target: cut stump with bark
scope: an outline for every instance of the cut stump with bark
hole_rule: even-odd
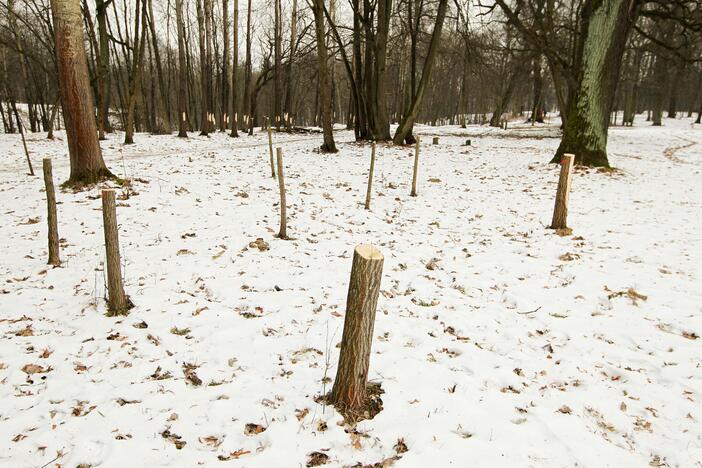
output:
[[[134,305],[124,291],[121,269],[116,211],[115,192],[113,189],[102,189],[102,200],[104,231],[106,254],[106,265],[108,285],[108,316],[122,315],[126,315]]]
[[[48,248],[49,254],[48,265],[59,266],[61,263],[59,253],[59,238],[57,224],[57,217],[56,198],[52,172],[52,162],[50,158],[43,158],[43,173],[46,191],[47,207],[48,239]]]
[[[283,153],[282,148],[276,148],[276,153],[278,173],[278,179],[280,194],[280,227],[278,235],[279,239],[288,239],[287,232],[286,198],[283,167]]]
[[[568,201],[572,176],[573,163],[575,156],[572,154],[564,154],[561,163],[561,167],[553,215],[552,221],[550,229],[563,229],[567,228]]]
[[[415,145],[415,152],[413,172],[412,185],[410,196],[415,197],[417,196],[417,183],[418,167],[420,148],[420,139],[417,135]]]
[[[438,145],[439,143],[439,137],[433,137],[432,140],[432,144],[434,145]]]
[[[269,124],[267,129],[268,139],[269,152],[271,172],[271,177],[275,179],[276,177],[275,166],[273,152],[272,136],[272,132],[270,124]]]
[[[344,417],[353,421],[371,417],[379,411],[382,403],[377,403],[378,386],[367,383],[372,340],[376,310],[380,287],[384,258],[381,252],[375,246],[363,244],[356,247],[354,253],[347,297],[346,312],[338,366],[333,388],[327,400],[335,406]]]

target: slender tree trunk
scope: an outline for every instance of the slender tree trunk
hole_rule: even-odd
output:
[[[318,63],[318,81],[321,100],[321,112],[324,144],[321,147],[322,152],[329,153],[337,152],[333,135],[333,128],[331,92],[331,84],[329,80],[329,75],[327,59],[326,34],[326,30],[324,20],[324,0],[312,0],[312,6],[315,23]]]
[[[172,131],[170,119],[170,109],[169,100],[158,43],[153,12],[152,0],[148,0],[148,22],[151,38],[151,46],[156,64],[157,80],[159,92],[155,100],[155,114],[158,115],[156,128],[152,130],[156,133],[170,134]]]
[[[178,50],[178,75],[177,79],[178,83],[178,112],[179,130],[178,137],[187,138],[187,131],[188,127],[187,116],[187,68],[185,52],[185,29],[183,21],[183,0],[175,0]]]
[[[239,21],[238,0],[233,0],[234,4],[233,21],[233,51],[231,88],[232,98],[232,114],[230,122],[231,128],[231,137],[238,137],[238,122],[239,114],[238,91],[238,65],[239,57],[238,50],[239,44],[238,40],[239,34],[238,35]]]
[[[109,116],[110,92],[111,87],[110,60],[109,39],[107,21],[107,8],[110,3],[103,0],[96,0],[96,14],[98,29],[99,48],[97,70],[97,83],[98,91],[97,95],[98,99],[97,105],[98,114],[97,118],[99,137],[100,140],[104,140],[106,132],[110,131]]]
[[[446,14],[448,0],[439,0],[439,4],[436,17],[436,21],[422,71],[422,76],[418,88],[414,94],[410,106],[398,127],[393,140],[395,144],[401,144],[404,142],[411,143],[415,141],[411,134],[413,125],[416,118],[427,87],[431,77],[432,70],[442,31],[444,19]]]
[[[227,118],[232,119],[231,103],[229,98],[231,77],[230,72],[230,56],[229,21],[229,5],[228,0],[222,0],[222,25],[223,43],[222,71],[221,86],[221,102],[222,114],[220,121],[220,131],[224,132],[227,128]]]
[[[248,0],[247,12],[246,51],[245,76],[244,101],[245,109],[245,114],[248,124],[248,131],[249,135],[253,135],[253,131],[254,121],[253,117],[252,94],[251,86],[252,76],[251,40],[251,24],[252,4],[252,0]]]
[[[282,73],[281,60],[281,44],[282,40],[281,35],[281,5],[280,0],[273,0],[274,4],[274,115],[273,117],[275,125],[278,131],[280,131],[281,101],[281,77]]]
[[[283,110],[284,114],[286,128],[290,131],[292,130],[292,118],[293,112],[292,108],[293,102],[293,62],[296,50],[297,32],[297,0],[292,0],[291,24],[290,45],[290,55],[286,64],[286,88],[284,108]]]
[[[70,158],[71,170],[68,184],[85,184],[94,183],[106,177],[114,177],[105,165],[99,144],[95,119],[93,99],[90,87],[84,41],[80,4],[78,0],[51,0],[51,8],[53,20],[59,85]]]
[[[378,0],[377,13],[377,28],[375,40],[374,85],[374,90],[375,104],[374,109],[373,136],[375,140],[385,141],[390,139],[390,129],[387,105],[386,86],[386,66],[387,46],[392,8],[392,0]]]
[[[136,105],[138,96],[137,94],[140,87],[146,41],[146,24],[143,24],[147,21],[146,4],[146,0],[136,0],[136,5],[134,17],[134,52],[132,55],[133,60],[129,80],[129,90],[127,116],[125,130],[125,137],[124,144],[134,144],[133,138],[135,129],[135,121],[139,120],[136,116]]]

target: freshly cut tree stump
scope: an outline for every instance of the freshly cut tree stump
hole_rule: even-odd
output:
[[[59,266],[61,263],[59,255],[59,238],[57,224],[57,218],[56,199],[52,171],[52,162],[50,158],[43,158],[43,173],[46,192],[47,206],[48,238],[48,246],[49,254],[48,265]]]
[[[271,177],[276,179],[275,166],[273,153],[272,136],[272,132],[270,124],[270,122],[267,128],[268,138],[269,153],[270,159],[271,173]]]
[[[372,141],[371,146],[371,159],[368,179],[366,199],[365,202],[365,209],[370,211],[371,194],[375,160],[376,150],[376,143]]]
[[[567,228],[568,203],[574,158],[574,154],[564,154],[561,163],[561,167],[553,215],[551,226],[552,229],[563,229]]]
[[[102,200],[104,231],[106,254],[106,265],[108,281],[108,316],[122,315],[126,315],[134,305],[124,291],[121,270],[121,264],[119,248],[118,231],[116,212],[115,193],[113,189],[102,189]]]
[[[347,297],[346,312],[338,366],[333,388],[328,400],[332,404],[346,417],[352,419],[361,419],[368,410],[369,397],[370,386],[367,382],[370,356],[377,303],[380,287],[384,257],[378,249],[371,245],[360,245],[355,248]]]
[[[438,145],[439,143],[439,137],[433,137],[432,142],[433,145]]]
[[[420,149],[420,139],[417,135],[415,145],[415,153],[413,173],[412,186],[410,196],[415,197],[417,196],[417,185],[418,165]]]
[[[287,234],[286,200],[283,167],[283,153],[282,148],[276,148],[279,187],[280,191],[280,227],[278,235],[279,239],[288,239]]]

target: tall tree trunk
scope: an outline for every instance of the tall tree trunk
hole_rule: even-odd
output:
[[[134,144],[133,138],[135,129],[135,119],[138,125],[139,120],[136,116],[136,106],[138,95],[137,95],[141,82],[141,77],[146,40],[146,23],[147,18],[146,7],[146,0],[136,0],[136,4],[134,18],[134,51],[132,55],[133,60],[130,72],[129,81],[129,86],[128,105],[125,129],[125,137],[124,144]]]
[[[188,122],[187,121],[187,67],[185,53],[185,29],[183,19],[183,0],[175,0],[178,50],[178,75],[177,79],[178,83],[178,112],[179,130],[178,137],[187,137]]]
[[[158,45],[158,40],[155,28],[155,20],[153,12],[152,0],[148,0],[148,22],[151,38],[151,47],[154,56],[158,81],[159,92],[155,100],[155,113],[157,116],[157,127],[153,129],[154,133],[170,134],[172,131],[170,119],[170,106],[160,53]]]
[[[208,46],[206,42],[207,38],[205,22],[205,14],[203,11],[203,0],[196,0],[196,8],[198,27],[198,33],[200,57],[200,77],[201,87],[200,106],[201,110],[200,129],[200,136],[207,136],[209,133],[209,95],[210,87],[208,84],[210,78],[208,66]]]
[[[293,62],[296,50],[297,32],[297,0],[292,0],[290,44],[290,55],[286,64],[286,70],[285,74],[286,78],[286,89],[284,106],[283,113],[284,111],[285,125],[289,132],[292,128],[292,118],[293,112],[292,108],[293,102]]]
[[[324,0],[312,0],[312,8],[315,20],[316,39],[317,45],[318,67],[319,71],[318,76],[319,93],[321,98],[321,111],[323,134],[323,144],[321,147],[322,152],[331,153],[337,152],[333,135],[333,126],[331,92],[331,84],[329,80],[329,75],[327,59],[326,32],[324,17]]]
[[[439,3],[434,28],[425,60],[419,85],[417,90],[413,95],[410,106],[398,127],[393,140],[394,144],[402,144],[403,142],[412,143],[416,140],[411,135],[412,128],[417,115],[427,87],[430,80],[433,66],[441,37],[444,19],[446,14],[448,0],[439,0]]]
[[[627,38],[637,13],[637,0],[588,0],[583,6],[581,16],[581,28],[582,54],[578,76],[578,83],[569,107],[568,118],[560,145],[552,162],[558,163],[564,153],[575,154],[577,164],[609,167],[606,148],[609,117],[613,102],[619,77],[619,71]]]
[[[94,183],[106,177],[114,177],[105,165],[99,144],[95,119],[93,99],[90,86],[82,25],[82,17],[79,0],[51,0],[51,8],[54,28],[55,48],[57,58],[58,80],[69,151],[71,169],[68,183],[77,185]]]
[[[375,40],[375,48],[374,53],[375,59],[373,93],[375,99],[373,109],[374,113],[373,126],[373,139],[382,141],[390,139],[390,129],[387,105],[386,88],[386,66],[387,46],[389,31],[390,20],[392,11],[392,0],[378,0],[377,13],[377,28]]]
[[[105,133],[111,130],[109,122],[110,88],[111,90],[110,57],[107,12],[107,8],[112,0],[96,0],[96,14],[98,29],[99,48],[97,70],[97,85],[98,89],[97,98],[97,113],[99,140],[105,140]]]
[[[238,49],[239,45],[238,38],[239,21],[238,0],[233,0],[234,4],[233,21],[233,49],[232,72],[231,86],[232,100],[232,115],[230,120],[231,130],[230,137],[238,137],[239,116],[238,89],[238,64],[239,58]]]
[[[227,118],[232,119],[231,103],[229,97],[231,76],[230,75],[230,53],[229,24],[229,5],[228,0],[223,0],[222,5],[222,23],[223,47],[222,67],[221,90],[221,102],[222,114],[220,121],[220,131],[224,132],[227,128]]]
[[[274,113],[273,120],[278,131],[280,130],[281,102],[281,77],[282,73],[281,62],[281,28],[281,5],[280,0],[274,0]]]
[[[252,100],[252,92],[251,88],[252,84],[252,69],[251,46],[251,24],[252,4],[252,0],[248,0],[247,12],[246,49],[245,78],[244,98],[245,114],[248,125],[248,131],[249,135],[253,135],[253,125],[254,125]]]

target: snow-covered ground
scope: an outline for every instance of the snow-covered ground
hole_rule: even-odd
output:
[[[104,252],[99,189],[76,193],[58,192],[62,268],[47,268],[46,211],[42,177],[28,177],[19,136],[0,134],[0,465],[9,466],[304,466],[311,452],[326,453],[332,466],[391,462],[405,442],[395,466],[702,466],[702,159],[702,128],[683,118],[656,129],[641,121],[633,128],[612,128],[609,161],[621,171],[606,173],[577,168],[573,179],[569,219],[573,234],[562,238],[546,227],[551,218],[559,168],[547,163],[558,144],[557,129],[516,125],[506,131],[476,127],[418,127],[424,142],[420,159],[418,198],[409,197],[413,150],[379,144],[371,212],[363,209],[370,147],[354,143],[351,132],[338,131],[339,154],[319,155],[319,135],[273,135],[284,150],[290,241],[278,240],[278,183],[270,177],[266,134],[232,139],[222,134],[185,139],[137,134],[135,146],[121,146],[122,134],[102,143],[106,160],[116,175],[133,179],[133,194],[118,188],[118,214],[126,289],[136,306],[127,317],[105,317]],[[315,397],[329,390],[335,374],[353,247],[372,242],[386,255],[370,367],[370,379],[382,383],[384,408],[375,418],[346,431],[336,410],[315,403]],[[69,168],[63,132],[53,143],[31,134],[29,144],[38,175],[43,156],[53,156],[55,181],[65,181]],[[183,364],[192,364],[203,385],[194,387],[184,379]],[[271,247],[264,251],[248,245],[259,237]],[[438,147],[428,144],[434,135],[442,136]]]

